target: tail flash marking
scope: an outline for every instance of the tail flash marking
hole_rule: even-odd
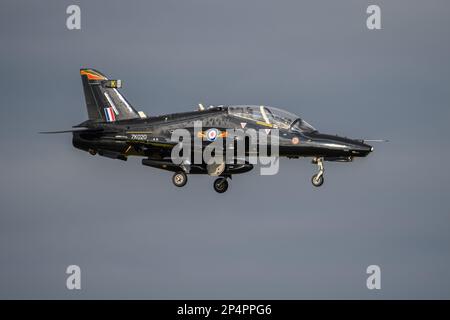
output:
[[[107,122],[112,122],[116,120],[115,115],[115,114],[112,107],[107,107],[109,108],[104,108],[104,110]]]

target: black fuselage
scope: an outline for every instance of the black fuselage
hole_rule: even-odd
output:
[[[195,121],[200,121],[204,130],[215,128],[222,132],[228,129],[241,129],[243,120],[229,114],[226,107],[218,107],[208,110],[164,115],[150,118],[125,120],[112,123],[93,123],[89,124],[90,131],[73,133],[73,145],[80,149],[105,156],[124,160],[129,156],[140,156],[163,160],[170,156],[170,151],[173,146],[171,135],[174,130],[181,128],[193,131]],[[279,129],[279,155],[283,157],[320,157],[330,161],[349,161],[355,157],[365,157],[372,151],[372,147],[361,140],[356,140],[333,135],[323,134],[316,131],[303,132],[283,129]],[[247,120],[245,128],[262,129],[268,129],[268,125]]]

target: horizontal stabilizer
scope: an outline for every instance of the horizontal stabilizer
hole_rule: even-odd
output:
[[[104,130],[101,128],[93,129],[95,128],[85,128],[83,129],[72,129],[60,131],[54,131],[38,132],[41,134],[51,134],[68,133],[81,132],[90,133],[99,132]]]

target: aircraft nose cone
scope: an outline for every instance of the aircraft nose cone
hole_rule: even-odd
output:
[[[352,153],[356,155],[362,156],[366,156],[367,155],[373,151],[373,147],[370,145],[369,145],[362,142],[360,143],[359,143],[353,148],[352,149]]]
[[[324,153],[333,154],[329,157],[364,157],[373,151],[373,147],[365,143],[364,140],[347,138],[335,135],[325,134],[316,132],[306,135],[313,141],[318,143],[324,151]]]

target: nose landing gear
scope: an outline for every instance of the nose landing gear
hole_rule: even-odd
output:
[[[320,187],[323,184],[324,180],[324,175],[323,177],[324,171],[323,158],[319,157],[312,159],[312,163],[317,164],[318,168],[318,173],[312,176],[311,180],[312,184],[316,187]]]

